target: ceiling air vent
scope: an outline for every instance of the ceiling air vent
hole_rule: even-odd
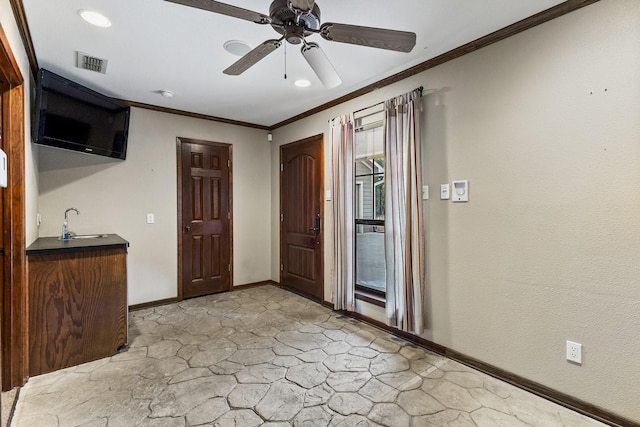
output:
[[[77,52],[77,60],[76,67],[87,70],[101,73],[106,75],[106,69],[108,60],[95,57],[85,53]]]

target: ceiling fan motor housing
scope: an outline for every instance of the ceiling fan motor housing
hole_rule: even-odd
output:
[[[296,45],[302,43],[305,37],[314,33],[308,29],[317,31],[320,27],[320,10],[316,3],[310,12],[302,14],[298,16],[289,8],[287,0],[275,0],[270,4],[269,14],[272,26],[278,33],[282,34],[289,43]]]

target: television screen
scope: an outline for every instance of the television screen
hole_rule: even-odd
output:
[[[37,86],[34,122],[34,143],[125,160],[126,154],[130,107],[122,103],[46,70],[42,69],[39,73]]]

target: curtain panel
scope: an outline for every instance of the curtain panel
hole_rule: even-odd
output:
[[[355,294],[354,289],[355,274],[354,257],[354,156],[354,147],[355,133],[353,120],[349,114],[333,119],[330,123],[330,130],[332,149],[333,228],[334,246],[333,254],[334,270],[333,302],[335,310],[354,311]]]
[[[385,225],[386,283],[386,314],[389,325],[405,331],[421,334],[424,330],[423,300],[425,276],[424,231],[421,194],[422,182],[420,135],[420,112],[422,89],[420,88],[405,94],[385,101],[384,128],[385,150]]]

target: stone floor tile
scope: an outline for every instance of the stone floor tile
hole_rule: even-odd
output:
[[[511,413],[509,406],[505,400],[487,390],[483,388],[476,388],[474,389],[470,389],[469,392],[473,398],[477,400],[482,406],[502,412],[509,414]]]
[[[347,352],[350,354],[369,359],[373,359],[381,354],[379,352],[368,347],[353,347]]]
[[[334,355],[341,354],[349,352],[353,348],[348,343],[341,341],[337,341],[329,344],[323,350],[326,354],[330,355]]]
[[[411,417],[401,408],[398,405],[390,403],[377,403],[372,409],[368,415],[369,419],[377,423],[390,427],[406,427],[410,425]]]
[[[197,425],[209,423],[226,413],[230,410],[229,406],[225,398],[212,398],[207,401],[202,403],[189,411],[186,415],[186,419],[187,425]]]
[[[313,388],[325,382],[330,371],[321,363],[306,363],[289,368],[285,376],[286,379],[299,385],[307,389]]]
[[[313,407],[303,408],[294,419],[293,424],[294,427],[324,427],[328,426],[332,419],[332,415],[326,411],[323,407],[319,406]]]
[[[324,383],[306,391],[304,401],[304,406],[307,407],[321,405],[325,405],[333,394],[336,392],[325,383]]]
[[[382,425],[373,422],[365,417],[360,415],[355,415],[343,416],[338,414],[333,417],[329,426],[332,427],[377,427]]]
[[[488,408],[482,408],[475,411],[470,414],[477,427],[509,426],[510,427],[531,427],[532,425],[523,422],[516,417]],[[532,424],[542,426],[545,424]],[[551,425],[560,425],[558,424],[548,424]]]
[[[310,363],[315,363],[324,361],[327,357],[327,353],[322,350],[318,349],[317,350],[313,350],[302,353],[297,355],[296,357],[305,362]]]
[[[328,369],[334,372],[357,372],[368,371],[371,361],[368,359],[358,356],[347,354],[331,355],[323,362]]]
[[[261,365],[257,365],[246,367],[239,371],[235,375],[239,383],[258,383],[269,384],[284,378],[287,369],[269,364],[263,364]]]
[[[230,393],[228,397],[229,405],[234,408],[253,408],[265,395],[269,388],[269,384],[238,384]]]
[[[209,370],[213,373],[217,375],[232,375],[237,373],[246,367],[245,366],[229,361],[224,360],[209,366]]]
[[[149,427],[218,426],[243,426],[289,427],[293,425],[332,426],[442,426],[471,427],[494,426],[595,427],[601,424],[461,364],[420,348],[402,339],[321,306],[277,287],[267,286],[185,300],[181,302],[130,313],[129,350],[105,359],[31,378],[21,391],[15,412],[13,426],[58,426],[107,427],[137,425]]]
[[[236,347],[232,348],[222,348],[204,351],[202,351],[194,355],[188,362],[191,367],[207,367],[213,365],[226,359],[232,355],[236,352]]]
[[[413,426],[463,427],[478,427],[469,414],[465,412],[448,409],[435,414],[416,417],[413,417]],[[505,425],[505,427],[510,427],[510,425]]]
[[[149,357],[161,359],[162,358],[167,358],[176,356],[178,351],[181,349],[182,345],[181,343],[177,341],[163,340],[148,346],[147,355]]]
[[[466,389],[458,385],[444,381],[440,381],[437,385],[429,390],[424,390],[429,394],[445,406],[449,408],[469,412],[479,409],[482,405],[475,399],[471,395]]]
[[[304,352],[316,349],[322,349],[332,342],[322,334],[307,334],[296,331],[286,331],[277,335],[276,338],[279,342],[288,346],[295,348]]]
[[[401,391],[405,391],[420,388],[423,382],[422,378],[418,375],[411,371],[405,371],[378,375],[377,378],[384,383]]]
[[[369,413],[373,405],[371,401],[356,393],[342,393],[336,393],[332,395],[328,402],[328,407],[332,410],[340,414],[345,416],[353,414],[365,415]]]
[[[374,358],[371,362],[369,370],[374,376],[389,373],[405,371],[409,369],[409,361],[401,355],[397,353],[383,353]]]
[[[410,415],[417,416],[427,415],[436,413],[446,409],[442,404],[432,397],[421,390],[413,390],[401,392],[398,397],[396,403]]]
[[[444,378],[448,381],[468,389],[473,388],[483,388],[484,384],[484,378],[481,374],[474,372],[446,372]]]
[[[233,354],[225,359],[229,361],[247,366],[250,365],[255,365],[267,363],[271,361],[276,357],[274,352],[269,348],[260,349],[256,349],[238,350]]]
[[[376,339],[375,335],[367,331],[356,331],[358,332],[353,332],[347,335],[345,339],[346,342],[353,346],[368,346]]]
[[[281,381],[272,384],[263,398],[255,407],[255,411],[266,420],[271,421],[287,421],[292,419],[304,406],[304,400],[305,390],[297,385]]]
[[[355,392],[361,389],[372,377],[371,373],[367,372],[340,372],[338,373],[334,372],[329,374],[326,380],[327,384],[333,388],[336,392]]]
[[[402,348],[398,344],[388,339],[382,338],[376,338],[370,345],[369,347],[374,350],[381,353],[396,353]]]
[[[375,378],[371,378],[359,391],[359,393],[375,403],[384,403],[395,402],[399,392],[398,390],[382,382]]]
[[[218,418],[213,424],[214,427],[257,427],[263,425],[263,421],[254,411],[245,409],[241,409],[237,410],[231,410]]]

